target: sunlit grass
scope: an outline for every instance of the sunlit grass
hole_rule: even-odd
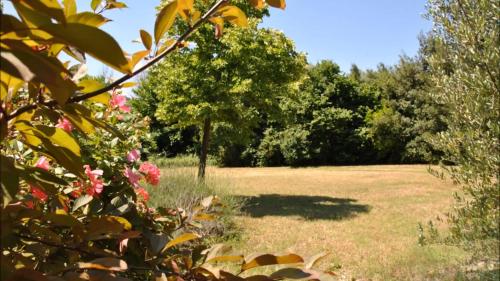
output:
[[[293,169],[289,168],[235,168],[229,169],[211,168],[208,173],[225,178],[232,184],[228,186],[231,193],[247,201],[244,215],[238,216],[237,222],[243,229],[242,240],[234,245],[246,253],[261,252],[295,252],[306,257],[322,251],[330,251],[332,255],[321,264],[322,268],[331,268],[346,277],[370,278],[374,280],[453,280],[457,269],[466,257],[466,253],[455,247],[443,245],[418,246],[418,223],[426,223],[439,217],[444,219],[453,201],[453,192],[458,189],[449,182],[442,181],[430,175],[424,165],[408,166],[394,165],[389,166],[326,167]],[[446,232],[446,223],[437,221],[437,227],[442,232]]]
[[[238,228],[242,229],[241,240],[230,239],[226,242],[234,245],[238,252],[249,254],[257,252],[283,253],[294,252],[306,257],[327,250],[332,254],[319,265],[324,269],[331,269],[346,278],[369,278],[373,280],[455,280],[455,272],[467,257],[467,253],[455,247],[437,244],[422,247],[418,245],[418,223],[425,224],[432,219],[443,236],[446,231],[445,214],[453,203],[453,194],[458,188],[429,174],[425,165],[392,165],[386,166],[322,167],[314,168],[220,168],[210,167],[207,172],[208,177],[204,184],[199,184],[195,176],[196,168],[164,168],[162,182],[158,189],[151,189],[154,204],[186,204],[189,198],[200,198],[214,193],[221,195],[237,205],[245,202],[241,212],[235,219]]]

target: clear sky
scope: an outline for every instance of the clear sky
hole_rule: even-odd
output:
[[[286,11],[271,9],[271,17],[265,19],[263,25],[281,30],[296,42],[297,49],[308,54],[309,62],[314,63],[323,59],[331,59],[340,65],[343,71],[349,71],[351,63],[356,63],[361,69],[374,68],[381,62],[388,64],[396,63],[400,54],[415,55],[418,49],[418,42],[417,37],[420,32],[430,30],[431,24],[422,17],[425,10],[426,0],[287,0],[287,7]],[[105,25],[104,29],[115,37],[125,51],[132,52],[140,49],[141,45],[130,42],[139,37],[139,29],[145,29],[152,33],[155,16],[155,7],[160,0],[123,0],[130,8],[107,12],[105,15],[113,20]],[[89,67],[90,73],[95,74],[102,72],[103,67],[94,61],[89,61]],[[77,0],[79,11],[89,9],[90,0]],[[7,0],[6,11],[13,12]]]

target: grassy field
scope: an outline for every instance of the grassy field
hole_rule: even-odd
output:
[[[234,244],[245,253],[264,252],[282,253],[293,252],[307,256],[323,251],[332,252],[328,259],[320,267],[333,269],[343,277],[365,278],[375,280],[453,280],[455,267],[461,264],[467,254],[456,248],[443,245],[418,246],[418,223],[445,217],[445,213],[451,205],[456,188],[451,183],[440,180],[427,173],[427,166],[421,165],[401,166],[382,166],[323,167],[315,168],[210,168],[207,173],[212,177],[225,182],[229,192],[245,201],[242,214],[236,218],[236,223],[243,229],[242,239]],[[444,230],[445,224],[441,222],[436,226]]]

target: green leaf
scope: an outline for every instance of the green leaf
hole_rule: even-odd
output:
[[[177,13],[177,0],[174,0],[163,7],[156,18],[154,31],[155,43],[158,44],[162,37],[170,28],[173,24]]]
[[[276,256],[271,254],[263,254],[251,259],[247,262],[245,262],[242,266],[242,271],[257,267],[269,265],[285,264],[298,263],[303,263],[304,261],[300,256],[293,254],[284,255],[280,256]]]
[[[146,31],[141,29],[140,32],[140,34],[141,40],[143,44],[147,50],[151,50],[152,44],[152,38],[150,34]]]
[[[51,24],[42,26],[39,28],[54,36],[54,42],[62,43],[73,46],[97,59],[118,71],[125,73],[131,73],[131,71],[127,60],[121,48],[114,38],[105,32],[93,26],[79,23],[67,23],[66,25],[58,24]]]
[[[99,14],[97,14],[90,12],[80,12],[82,13],[75,14],[68,17],[67,20],[70,23],[78,23],[95,27],[99,27],[107,22],[111,21]]]
[[[185,233],[181,235],[172,240],[169,241],[162,250],[161,253],[165,252],[166,250],[179,244],[183,243],[200,238],[200,236],[194,233]]]
[[[18,171],[14,165],[14,159],[0,154],[0,166],[2,173],[5,176],[0,177],[1,188],[3,204],[4,207],[12,201],[17,193],[19,188],[19,180]]]

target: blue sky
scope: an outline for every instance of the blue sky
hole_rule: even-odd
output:
[[[287,0],[287,7],[285,11],[272,9],[271,17],[265,19],[263,25],[281,30],[295,41],[298,50],[307,53],[309,62],[314,63],[323,59],[331,59],[340,65],[343,71],[349,71],[351,63],[355,63],[363,69],[374,68],[381,62],[388,64],[396,63],[401,54],[414,55],[418,49],[418,42],[417,37],[420,32],[430,30],[431,24],[422,17],[425,10],[426,0]],[[139,37],[139,29],[153,30],[155,15],[155,7],[160,0],[124,0],[130,8],[108,12],[106,16],[114,20],[105,25],[104,29],[115,37],[125,51],[132,52],[140,49],[141,45],[130,42]],[[103,69],[102,65],[94,61],[89,61],[89,72],[95,74],[101,73]],[[77,0],[79,11],[88,10],[90,0]],[[10,8],[7,3],[7,12],[12,12]]]

